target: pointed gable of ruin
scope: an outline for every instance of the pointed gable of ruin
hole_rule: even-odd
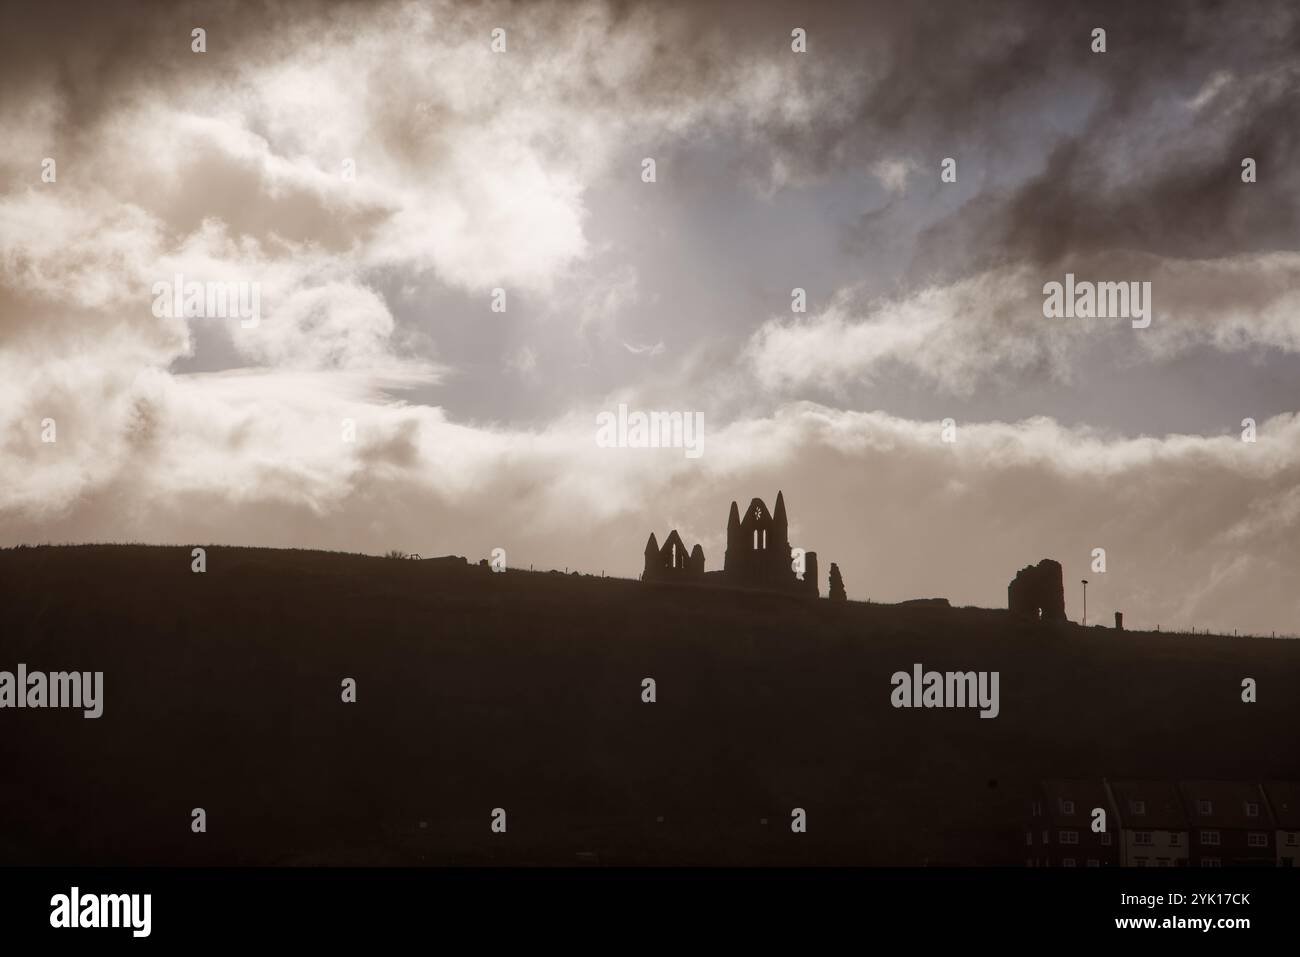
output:
[[[678,532],[674,529],[669,534],[665,540],[660,553],[665,568],[685,567],[689,554]]]
[[[748,507],[741,523],[742,531],[749,532],[755,529],[763,529],[770,528],[772,524],[772,517],[765,504],[760,498],[754,497]]]

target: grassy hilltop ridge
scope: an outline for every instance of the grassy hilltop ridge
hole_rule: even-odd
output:
[[[628,580],[486,569],[324,552],[210,547],[205,575],[191,573],[189,547],[71,546],[0,551],[0,669],[104,671],[104,717],[85,721],[79,711],[0,710],[0,760],[10,773],[0,798],[0,863],[573,863],[592,854],[602,863],[1020,864],[1022,804],[1031,782],[1046,777],[1300,779],[1300,642],[1038,626],[997,610],[845,603],[705,587],[651,586]],[[974,709],[894,709],[889,676],[918,662],[927,669],[1000,671],[1000,715],[987,721]],[[808,834],[790,834],[790,808],[807,809]],[[1258,681],[1258,703],[1240,702],[1241,678]],[[208,834],[189,831],[193,807],[207,810]],[[494,807],[508,811],[507,834],[489,832]],[[344,677],[357,679],[358,703],[339,701]],[[645,676],[657,680],[657,703],[640,701]]]

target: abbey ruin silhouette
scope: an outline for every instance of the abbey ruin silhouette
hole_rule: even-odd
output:
[[[689,552],[676,529],[670,531],[661,547],[652,532],[645,547],[643,581],[698,581],[789,592],[819,597],[817,552],[792,549],[789,541],[787,513],[783,493],[779,491],[772,512],[760,498],[754,497],[742,517],[736,501],[731,503],[727,527],[727,543],[722,571],[706,572],[704,551],[697,542]]]
[[[707,572],[703,548],[698,542],[688,550],[677,529],[670,530],[661,547],[652,531],[644,548],[644,569],[640,580],[647,582],[705,583],[784,592],[820,598],[817,552],[793,548],[789,542],[788,519],[783,492],[779,489],[772,512],[760,498],[754,497],[742,516],[736,501],[731,502],[723,567],[720,571]],[[1020,569],[1008,586],[1008,610],[1016,615],[1047,623],[1066,622],[1062,564],[1046,557],[1037,564]],[[847,597],[838,567],[832,562],[828,593],[832,601],[846,601]],[[1122,630],[1122,613],[1116,613],[1116,630]]]

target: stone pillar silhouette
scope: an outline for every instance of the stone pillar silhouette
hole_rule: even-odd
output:
[[[829,577],[829,599],[832,601],[846,601],[847,597],[841,574],[838,567],[837,563],[831,563]]]
[[[660,569],[660,552],[655,535],[651,532],[644,551],[645,560],[643,574],[643,580],[651,580],[658,577]]]
[[[727,545],[724,554],[723,571],[729,574],[738,576],[743,558],[743,548],[740,517],[737,502],[733,500],[730,507],[727,529]]]
[[[772,515],[774,528],[774,546],[778,547],[788,544],[788,520],[782,491],[779,489]]]

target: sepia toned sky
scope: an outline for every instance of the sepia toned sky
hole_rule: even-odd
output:
[[[999,608],[1016,569],[1049,556],[1064,564],[1069,617],[1080,617],[1079,578],[1089,578],[1089,621],[1123,610],[1130,626],[1300,633],[1300,8],[1293,3],[728,3],[302,3],[8,5],[0,15],[0,543],[112,541],[237,544],[483,556],[501,546],[510,564],[636,576],[646,535],[676,529],[720,568],[729,502],[786,493],[793,542],[839,564],[851,599],[934,597]],[[1153,321],[1043,318],[1043,285],[1065,278],[1152,283]],[[704,451],[597,447],[596,416],[618,407],[702,413]],[[188,280],[258,284],[262,320],[156,318],[151,287],[180,273]],[[791,312],[793,288],[807,290],[807,313]],[[940,163],[955,158],[957,182],[940,182]],[[1093,28],[1107,30],[1107,52],[1091,52]],[[807,31],[807,53],[791,51],[793,28]],[[1091,571],[1093,548],[1106,548],[1106,573]],[[193,28],[206,30],[207,53],[191,51]],[[1257,182],[1242,183],[1243,158],[1256,160]],[[956,442],[941,441],[943,419],[956,421]],[[1242,441],[1243,419],[1257,422],[1256,442]]]

